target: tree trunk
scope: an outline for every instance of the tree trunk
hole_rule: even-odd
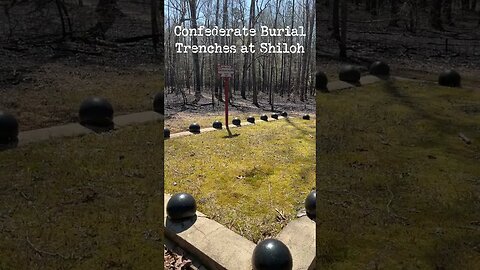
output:
[[[399,12],[398,4],[397,0],[390,0],[390,19],[389,26],[394,27],[398,27],[398,10]]]
[[[158,4],[158,0],[151,0],[151,17],[152,37],[152,44],[155,51],[156,53],[159,41],[159,34],[158,19],[159,11]]]
[[[332,11],[332,23],[333,29],[332,36],[333,38],[338,40],[340,36],[340,32],[339,27],[340,29],[339,14],[339,1],[341,0],[333,0]]]
[[[200,101],[201,97],[202,97],[201,90],[201,85],[202,85],[200,73],[199,59],[199,55],[197,53],[193,53],[192,56],[193,65],[193,69],[195,81],[194,88],[195,86],[195,103],[199,101]],[[190,10],[190,16],[191,26],[193,29],[197,29],[197,17],[196,10],[197,6],[196,4],[196,0],[189,0]],[[192,42],[193,47],[198,45],[198,41],[196,36],[191,36]]]
[[[252,80],[252,102],[255,106],[259,106],[258,101],[258,91],[256,81],[256,61],[253,54],[251,54],[252,60],[251,68]],[[250,29],[255,28],[255,18],[256,14],[255,7],[256,5],[255,0],[251,0],[250,7]],[[255,45],[255,36],[252,36],[252,43],[254,47]]]
[[[117,6],[117,0],[99,0],[95,11],[96,11],[98,18],[96,25],[88,31],[90,34],[96,37],[99,36],[104,37],[106,32],[109,30],[114,23],[117,16],[120,12]]]
[[[441,0],[431,0],[430,11],[430,24],[433,29],[444,31],[442,24],[441,18],[442,2]]]
[[[346,58],[347,56],[347,52],[346,54],[347,48],[346,49],[347,37],[347,17],[348,9],[347,0],[341,0],[341,36],[339,44],[340,52],[339,54],[340,58]]]
[[[451,0],[444,0],[443,4],[443,8],[445,15],[445,17],[447,25],[452,26],[454,25],[452,18],[452,5],[453,1]]]

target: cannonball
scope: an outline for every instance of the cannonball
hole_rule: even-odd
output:
[[[261,120],[264,121],[268,121],[268,116],[266,114],[262,114],[260,117]]]
[[[240,126],[241,124],[241,120],[237,117],[236,117],[232,120],[232,124],[237,125],[235,126]]]
[[[390,74],[390,67],[385,62],[379,61],[373,62],[370,66],[369,70],[370,74],[377,76],[389,76]]]
[[[255,118],[252,116],[248,116],[247,118],[247,122],[254,124],[255,122]]]
[[[316,215],[316,190],[312,190],[306,198],[305,201],[305,206],[306,212],[308,217],[314,221],[315,221]]]
[[[155,112],[162,114],[164,114],[164,95],[163,91],[158,93],[154,96],[153,107]]]
[[[279,118],[279,115],[276,113],[275,113],[271,115],[272,118],[277,119]]]
[[[99,97],[89,97],[82,102],[80,106],[79,113],[80,123],[83,124],[95,126],[108,126],[112,124],[113,116],[113,108],[107,99]]]
[[[213,122],[212,127],[216,129],[222,129],[222,122],[221,122],[217,120]]]
[[[192,123],[189,127],[189,131],[193,133],[200,133],[200,125],[197,123]]]
[[[315,82],[315,89],[319,90],[323,90],[327,89],[328,79],[325,73],[321,71],[318,71],[315,76],[316,81]]]
[[[17,140],[18,135],[19,131],[19,126],[17,121],[16,118],[12,115],[5,112],[0,111],[0,144],[8,144]]]
[[[307,114],[306,114],[302,116],[302,119],[305,120],[310,120],[310,116]]]
[[[170,130],[168,128],[164,128],[164,138],[170,138]]]
[[[439,76],[439,77],[438,81],[439,85],[451,87],[460,87],[461,85],[461,77],[459,73],[454,70],[444,70]]]
[[[274,239],[267,239],[258,243],[253,252],[252,260],[253,270],[291,270],[293,266],[293,261],[292,256],[288,248],[285,244],[278,240]]]
[[[342,82],[343,81],[351,83],[358,83],[360,79],[360,71],[353,66],[351,65],[346,65],[342,66],[339,72],[339,78]]]
[[[196,202],[192,195],[185,193],[178,193],[173,195],[170,199],[167,204],[167,213],[168,217],[172,220],[180,220],[192,217],[196,215],[196,208],[197,210]]]

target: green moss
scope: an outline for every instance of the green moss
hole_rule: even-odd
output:
[[[254,242],[269,236],[275,236],[288,221],[295,217],[296,213],[303,205],[305,197],[315,184],[315,122],[298,119],[291,119],[271,122],[260,122],[254,126],[248,126],[231,130],[239,136],[225,139],[226,131],[218,131],[167,140],[165,148],[165,191],[171,194],[178,192],[190,192],[199,203],[199,210]],[[277,210],[284,213],[287,219],[279,222]]]
[[[111,268],[134,269],[152,269],[163,264],[162,249],[163,230],[161,230],[163,210],[162,201],[161,165],[163,143],[159,140],[158,123],[129,127],[110,133],[88,135],[81,137],[64,139],[29,145],[0,153],[0,167],[3,175],[0,181],[0,222],[1,226],[0,257],[0,268],[14,269],[98,269]]]
[[[392,81],[326,94],[319,93],[317,99],[318,118],[317,165],[317,182],[319,202],[317,217],[318,267],[322,269],[434,269],[438,267],[448,269],[475,269],[480,263],[478,252],[480,237],[478,218],[480,211],[480,146],[480,113],[473,108],[480,108],[480,93],[476,91],[441,87],[434,84]],[[469,145],[463,142],[458,135],[461,131],[474,142]]]

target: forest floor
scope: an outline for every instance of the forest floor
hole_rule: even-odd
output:
[[[0,180],[0,249],[0,269],[157,269],[164,262],[162,257],[163,233],[161,223],[163,219],[163,199],[161,177],[163,170],[158,161],[163,159],[162,142],[158,140],[160,122],[129,127],[107,133],[86,135],[81,137],[60,139],[23,146],[19,148],[0,152],[0,169],[2,173]]]
[[[47,13],[56,11],[54,3],[47,4],[45,11],[27,12],[35,7],[23,4],[11,10],[14,30],[13,35],[9,38],[5,30],[0,35],[0,110],[8,111],[18,118],[21,130],[29,130],[77,121],[79,105],[86,97],[95,95],[105,97],[112,103],[116,115],[152,110],[153,95],[163,90],[163,79],[162,75],[163,61],[161,54],[155,54],[150,38],[129,42],[124,39],[150,34],[149,3],[131,3],[124,1],[119,2],[120,9],[123,13],[107,33],[106,40],[94,40],[86,38],[83,33],[96,22],[94,10],[95,1],[85,1],[85,7],[69,6],[74,32],[72,37],[61,38],[61,29],[57,20],[52,20]],[[2,17],[0,23],[6,27],[6,18]]]
[[[480,83],[480,35],[479,14],[471,12],[462,12],[458,11],[454,15],[455,26],[444,25],[445,31],[432,30],[428,25],[428,14],[419,10],[418,26],[415,32],[406,31],[404,22],[400,21],[398,27],[389,26],[390,15],[388,10],[382,9],[379,15],[375,17],[364,11],[363,5],[358,8],[350,7],[348,28],[347,54],[349,59],[338,59],[338,42],[332,37],[332,33],[329,10],[321,4],[317,14],[320,23],[317,27],[317,68],[326,72],[330,80],[338,80],[338,71],[340,66],[347,63],[362,66],[365,72],[371,63],[377,60],[382,60],[390,65],[392,75],[431,81],[438,81],[438,73],[446,69],[454,69],[460,72],[463,78],[463,86],[469,88],[478,87]],[[448,45],[446,49],[446,42],[448,38]]]
[[[476,269],[480,263],[480,222],[478,214],[480,210],[480,125],[480,91],[465,89],[443,87],[427,82],[412,82],[387,81],[371,85],[317,95],[317,111],[323,112],[317,119],[317,187],[318,191],[317,224],[317,262],[320,269]]]
[[[269,122],[260,121],[256,124],[232,129],[233,138],[226,138],[226,131],[216,131],[198,135],[174,138],[165,141],[165,192],[172,194],[179,192],[188,192],[196,198],[200,211],[213,219],[254,242],[277,235],[284,226],[297,215],[297,212],[303,208],[305,198],[315,185],[315,121],[298,118],[290,118]]]

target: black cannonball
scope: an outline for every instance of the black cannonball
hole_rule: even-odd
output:
[[[268,121],[268,116],[266,114],[262,114],[260,117],[261,120],[264,121]]]
[[[286,118],[288,115],[288,113],[284,111],[281,113],[281,116]]]
[[[278,119],[279,115],[276,113],[275,113],[271,115],[272,118],[277,119]]]
[[[237,125],[235,126],[240,126],[241,124],[241,120],[237,117],[236,117],[232,120],[232,124]]]
[[[216,129],[222,129],[222,122],[221,122],[217,120],[213,122],[212,127]]]
[[[192,123],[189,127],[189,131],[193,133],[200,133],[200,125],[197,123]]]
[[[370,66],[369,70],[370,74],[377,76],[389,76],[390,74],[390,67],[385,63],[381,61],[377,61],[373,63]]]
[[[82,102],[80,106],[79,113],[80,123],[82,124],[94,126],[111,126],[113,119],[113,108],[109,101],[103,98],[99,97],[89,97]]]
[[[444,70],[439,76],[439,77],[438,81],[439,85],[451,87],[460,87],[461,85],[461,77],[459,73],[454,70]]]
[[[153,105],[154,111],[161,114],[164,114],[164,93],[162,92],[160,92],[156,94],[154,98]]]
[[[339,72],[339,78],[342,82],[343,81],[351,83],[358,83],[360,79],[361,76],[360,71],[353,66],[351,65],[344,65],[346,66],[342,66]]]
[[[302,116],[302,119],[305,120],[310,120],[310,116],[307,114],[306,114]]]
[[[318,71],[316,74],[315,88],[318,90],[323,90],[327,89],[328,79],[325,73],[321,71]]]
[[[196,202],[192,195],[185,193],[177,193],[171,197],[167,204],[167,213],[168,217],[172,220],[180,220],[192,217],[196,215]]]
[[[254,124],[255,122],[255,118],[252,116],[248,116],[247,118],[247,122]]]
[[[311,191],[305,200],[305,206],[306,212],[308,217],[314,221],[315,221],[316,215],[316,190]]]
[[[253,270],[291,270],[293,266],[293,261],[292,256],[288,248],[285,244],[278,240],[274,239],[266,239],[257,244],[253,252],[252,260]]]
[[[16,119],[13,115],[0,111],[0,144],[8,144],[17,140],[18,135],[19,131],[19,127],[18,123]]]
[[[170,130],[168,128],[164,128],[164,138],[170,138]]]

